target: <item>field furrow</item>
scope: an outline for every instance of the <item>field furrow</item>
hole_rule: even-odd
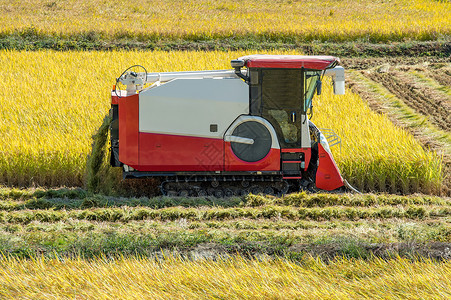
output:
[[[386,206],[366,208],[350,207],[304,208],[273,206],[265,206],[258,208],[214,208],[208,209],[198,208],[194,209],[184,208],[168,208],[164,209],[136,208],[99,208],[91,210],[54,211],[48,210],[26,210],[19,212],[0,212],[0,223],[27,224],[34,221],[43,222],[58,222],[70,220],[85,220],[119,222],[128,222],[142,220],[149,220],[170,221],[183,219],[192,221],[231,220],[237,220],[245,218],[256,219],[307,220],[340,220],[379,219],[397,218],[418,219],[426,217],[433,217],[438,218],[451,216],[451,207],[427,206],[418,206],[412,205],[405,207],[400,206],[394,207]]]
[[[446,94],[446,95],[451,96],[451,68],[449,65],[448,67],[438,68],[434,68],[431,70],[427,70],[425,75],[430,78],[431,78],[441,86],[439,86],[435,88],[441,91]],[[422,71],[417,71],[414,74],[420,78],[420,81],[424,76]]]
[[[260,255],[296,255],[307,253],[327,258],[338,255],[361,256],[373,254],[384,257],[390,253],[413,253],[424,250],[427,256],[442,258],[446,247],[451,245],[451,199],[424,195],[402,196],[391,195],[315,194],[298,193],[279,198],[250,195],[246,197],[225,199],[205,198],[155,197],[127,198],[96,195],[90,195],[80,189],[38,190],[17,190],[5,189],[0,191],[0,252],[14,256],[32,256],[38,254],[48,256],[55,254],[67,256],[83,255],[89,257],[100,255],[135,254],[153,257],[167,251],[192,257],[219,256],[239,253],[252,257]],[[432,242],[437,243],[436,255],[427,248]],[[394,244],[401,248],[393,249]]]
[[[451,103],[449,100],[443,99],[445,96],[433,91],[428,88],[418,88],[411,78],[398,71],[392,71],[388,73],[382,73],[372,72],[366,75],[373,80],[380,83],[390,91],[405,102],[409,106],[425,116],[435,125],[440,128],[447,131],[451,131],[451,114],[449,113],[451,110]]]

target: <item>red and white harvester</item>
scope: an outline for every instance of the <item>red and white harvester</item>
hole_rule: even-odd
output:
[[[137,178],[158,177],[161,181],[161,190],[164,195],[195,196],[213,195],[217,197],[241,195],[251,192],[278,195],[293,191],[306,190],[335,190],[343,188],[344,181],[335,163],[325,136],[309,119],[314,94],[320,94],[322,76],[331,76],[335,94],[344,95],[344,67],[337,66],[340,59],[330,56],[265,55],[249,55],[231,61],[232,70],[225,70],[149,73],[127,70],[117,79],[116,84],[126,86],[126,90],[113,89],[111,114],[113,120],[110,126],[111,142],[111,166],[123,168],[124,178]]]

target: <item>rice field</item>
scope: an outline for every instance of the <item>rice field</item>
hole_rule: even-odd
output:
[[[142,64],[150,71],[170,71],[220,69],[229,68],[230,60],[249,53],[245,51],[232,52],[158,51],[68,52],[42,51],[31,52],[23,51],[0,51],[0,70],[5,86],[0,91],[0,132],[3,140],[0,146],[0,182],[10,186],[80,186],[84,184],[87,157],[91,150],[92,136],[100,125],[110,106],[110,92],[117,76],[127,67],[134,64]],[[426,150],[407,132],[394,126],[385,116],[374,113],[357,95],[348,90],[346,96],[334,96],[330,84],[325,84],[322,95],[314,100],[314,116],[312,121],[320,128],[332,128],[342,137],[342,144],[331,149],[345,178],[360,189],[369,191],[373,190],[393,192],[438,192],[443,175],[440,156]],[[299,54],[294,51],[286,52],[275,51],[267,53]]]
[[[206,299],[227,297],[233,299],[264,299],[321,298],[384,299],[392,297],[406,299],[440,299],[449,297],[449,243],[451,239],[451,203],[449,198],[420,195],[415,196],[298,193],[279,198],[250,195],[244,198],[221,199],[209,198],[182,198],[156,197],[127,198],[88,194],[84,189],[20,189],[0,189],[0,299],[94,298],[99,299],[170,299]]]
[[[186,261],[179,257],[168,257],[162,260],[156,260],[144,258],[122,258],[111,260],[104,258],[88,261],[77,258],[67,259],[41,259],[26,260],[10,258],[0,261],[0,296],[4,299],[94,298],[99,299],[225,299],[363,299],[367,298],[376,299],[398,298],[407,299],[443,299],[451,297],[451,262],[437,262],[426,260],[393,259],[389,260],[375,259],[368,261],[340,259],[327,263],[307,257],[299,263],[278,259],[247,260],[240,257],[236,257],[213,260]]]
[[[253,195],[223,199],[212,198],[124,197],[89,193],[92,138],[102,124],[110,106],[110,92],[117,76],[130,65],[142,64],[151,72],[217,69],[230,69],[230,60],[256,51],[86,51],[74,52],[0,50],[0,73],[2,80],[0,91],[0,184],[19,189],[0,187],[0,299],[276,299],[451,299],[451,202],[449,198],[420,194],[405,196],[385,194],[315,194],[297,193],[278,198]],[[142,1],[138,2],[101,0],[13,0],[0,2],[0,49],[85,49],[111,49],[118,45],[151,49],[195,49],[253,49],[305,45],[315,54],[319,44],[351,47],[356,55],[373,55],[372,50],[359,54],[361,42],[383,47],[391,54],[402,55],[404,47],[412,43],[418,54],[416,41],[435,42],[423,52],[444,50],[451,33],[451,1],[419,0],[350,0],[302,1],[230,0],[218,1],[198,0]],[[330,85],[324,81],[322,95],[314,99],[313,121],[319,128],[332,128],[342,139],[341,146],[333,146],[332,151],[344,178],[360,190],[403,194],[418,193],[443,194],[443,184],[449,176],[449,159],[426,148],[424,142],[392,123],[385,114],[375,113],[360,96],[348,90],[345,96],[334,96]],[[435,67],[425,76],[448,94],[449,69]],[[447,138],[446,108],[444,115],[420,115],[419,124],[439,124]],[[108,181],[120,173],[104,165],[96,176]],[[379,75],[362,71],[362,75],[386,82],[393,74]],[[109,181],[102,189],[106,193],[121,185]],[[297,51],[258,51],[273,54],[303,54]],[[393,93],[414,95],[415,89],[403,93],[404,82]]]
[[[94,298],[99,299],[210,299],[214,298],[249,299],[267,299],[326,298],[355,299],[364,298],[441,299],[450,297],[450,258],[449,243],[451,239],[451,203],[449,198],[419,195],[409,196],[382,195],[293,194],[280,198],[251,195],[244,198],[221,199],[209,198],[181,198],[157,197],[125,198],[90,194],[82,189],[2,189],[0,195],[0,299]]]
[[[361,0],[347,1],[332,0],[319,2],[315,0],[299,1],[277,1],[253,0],[244,2],[231,0],[221,1],[194,0],[186,1],[162,1],[146,0],[135,3],[121,0],[115,1],[100,1],[66,0],[62,1],[42,0],[8,1],[0,4],[0,36],[38,37],[55,36],[61,38],[79,38],[90,41],[99,39],[113,41],[120,39],[128,39],[142,41],[167,39],[172,40],[188,40],[235,39],[259,41],[271,40],[297,42],[320,41],[326,42],[359,41],[379,42],[417,40],[433,40],[442,39],[451,33],[451,4],[447,1],[421,0],[410,1],[404,0],[380,1]]]

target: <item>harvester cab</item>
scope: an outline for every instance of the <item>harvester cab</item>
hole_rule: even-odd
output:
[[[335,94],[344,95],[344,69],[338,65],[338,58],[326,56],[264,55],[249,55],[231,61],[232,70],[151,73],[126,70],[117,80],[116,87],[120,84],[126,86],[125,90],[113,90],[111,114],[113,118],[111,126],[111,166],[124,167],[124,178],[157,177],[161,179],[161,191],[167,195],[202,196],[208,195],[221,196],[242,195],[248,193],[282,194],[303,189],[337,190],[343,187],[344,182],[334,161],[324,134],[309,120],[314,94],[320,94],[323,75],[332,77]]]

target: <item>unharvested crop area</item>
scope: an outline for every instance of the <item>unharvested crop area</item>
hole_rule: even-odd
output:
[[[450,132],[451,116],[451,92],[450,88],[451,76],[451,65],[449,61],[437,62],[410,60],[403,58],[398,58],[369,66],[360,67],[349,72],[350,87],[365,99],[372,109],[388,116],[396,125],[404,128],[413,134],[418,141],[426,148],[434,150],[443,158],[444,172],[443,189],[448,195],[451,191],[451,136]]]
[[[3,104],[0,109],[1,120],[0,127],[3,137],[0,154],[0,180],[9,185],[79,186],[83,184],[87,157],[91,149],[91,137],[100,125],[109,108],[111,88],[115,78],[130,64],[142,63],[151,71],[165,71],[215,69],[229,68],[230,60],[241,56],[247,52],[213,52],[177,51],[172,52],[156,51],[108,52],[0,51],[1,72],[5,81],[5,88],[0,91],[0,98]],[[420,191],[436,193],[440,192],[442,176],[441,158],[432,152],[426,150],[407,132],[397,128],[385,117],[372,112],[359,96],[349,91],[346,96],[334,96],[329,84],[325,84],[323,94],[316,99],[313,121],[321,128],[332,128],[342,137],[342,144],[333,148],[337,163],[346,178],[361,190],[411,193]],[[354,124],[359,119],[359,125]]]
[[[320,3],[314,0],[302,1],[267,1],[263,0],[241,1],[208,1],[204,0],[176,1],[159,1],[147,0],[134,3],[127,1],[99,1],[67,0],[61,1],[41,0],[3,2],[0,7],[0,35],[5,36],[44,38],[49,37],[80,39],[89,41],[98,40],[114,41],[118,39],[125,39],[138,41],[185,40],[197,41],[201,40],[222,39],[241,40],[245,43],[270,40],[277,41],[319,41],[336,42],[356,40],[378,42],[412,40],[437,40],[449,35],[451,30],[451,22],[448,16],[451,12],[451,4],[447,1],[422,0],[410,1],[405,0],[379,1],[362,0],[358,1],[324,1]]]

